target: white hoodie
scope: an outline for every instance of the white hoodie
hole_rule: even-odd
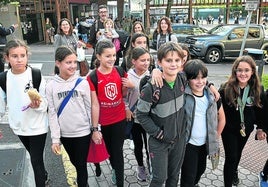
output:
[[[46,95],[48,100],[48,104],[49,124],[51,132],[52,143],[60,143],[60,137],[81,137],[90,134],[91,120],[91,103],[90,88],[88,83],[86,80],[82,80],[77,86],[72,96],[69,100],[59,117],[57,117],[57,113],[59,108],[61,104],[64,99],[73,88],[75,84],[78,77],[77,75],[72,76],[67,80],[62,79],[56,74],[53,79],[48,82],[46,89]]]
[[[38,135],[43,134],[48,132],[47,101],[45,95],[45,88],[46,82],[42,76],[41,82],[39,88],[39,93],[41,97],[42,102],[38,108],[29,108],[22,112],[22,108],[29,105],[31,102],[26,90],[27,85],[33,86],[32,83],[32,75],[31,68],[27,68],[26,71],[20,74],[13,74],[11,70],[8,70],[7,75],[6,85],[6,89],[7,95],[0,87],[0,93],[1,97],[0,102],[0,109],[2,114],[5,110],[5,106],[6,104],[5,99],[7,99],[8,115],[9,123],[10,127],[16,135],[29,136]]]

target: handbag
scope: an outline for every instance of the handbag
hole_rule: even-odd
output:
[[[86,59],[83,61],[78,62],[80,72],[80,76],[86,76],[88,73],[90,68],[89,67],[88,61]]]
[[[86,57],[85,59],[85,49],[84,51],[83,47],[77,47],[76,51],[77,55],[77,60],[78,62],[85,61]]]
[[[94,163],[98,163],[103,161],[109,158],[110,156],[107,151],[105,143],[103,137],[102,140],[101,144],[95,144],[93,140],[92,139],[91,137],[89,148],[87,159],[87,162]]]

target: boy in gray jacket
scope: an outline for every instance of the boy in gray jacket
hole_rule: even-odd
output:
[[[178,70],[182,63],[183,53],[181,48],[177,43],[171,42],[167,42],[160,47],[158,51],[158,65],[162,68],[165,79],[163,80],[164,84],[162,88],[156,89],[155,90],[149,81],[142,90],[137,106],[137,119],[145,130],[149,135],[148,143],[152,169],[152,179],[149,187],[160,187],[164,184],[169,187],[177,187],[179,172],[183,159],[185,146],[189,131],[185,127],[183,122],[184,114],[183,108],[184,86],[181,78],[181,74],[177,74]],[[157,99],[157,103],[153,99]],[[152,107],[153,104],[156,105]]]

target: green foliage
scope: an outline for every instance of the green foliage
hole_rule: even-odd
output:
[[[18,2],[18,0],[0,0],[0,6],[8,4],[14,2]]]
[[[268,89],[268,74],[263,74],[262,77],[262,85],[263,85],[265,90]]]

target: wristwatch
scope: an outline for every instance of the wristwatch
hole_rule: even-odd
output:
[[[94,127],[93,125],[90,129],[92,132],[99,131],[100,133],[101,129],[101,125],[99,123],[98,125]]]

